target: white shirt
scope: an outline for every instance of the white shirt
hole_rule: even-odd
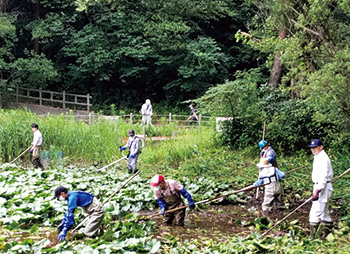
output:
[[[42,135],[40,131],[38,130],[37,129],[34,133],[34,135],[32,145],[34,146],[38,146],[42,145],[43,141]]]
[[[153,114],[152,110],[152,106],[153,105],[149,104],[146,103],[142,105],[141,111],[142,115],[148,115],[152,116]]]
[[[332,187],[331,182],[333,178],[333,172],[330,160],[328,156],[323,149],[316,156],[314,156],[313,167],[312,176],[312,180],[314,183],[314,191],[315,189],[319,190],[323,190],[327,187],[329,190],[333,190]],[[328,181],[328,186],[327,184]]]

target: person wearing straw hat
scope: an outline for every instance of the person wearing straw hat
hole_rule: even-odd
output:
[[[259,176],[258,180],[254,184],[254,186],[259,186],[265,184],[264,200],[262,204],[262,215],[265,216],[269,214],[272,211],[274,203],[277,207],[281,207],[283,203],[282,191],[281,185],[279,180],[285,177],[285,173],[272,165],[267,158],[261,158],[259,163],[256,165],[259,169]]]
[[[105,212],[103,207],[99,200],[90,193],[82,191],[68,191],[68,189],[62,186],[58,186],[54,191],[55,195],[52,199],[56,199],[63,202],[67,201],[68,205],[68,208],[65,213],[61,224],[56,228],[59,233],[57,240],[61,241],[65,240],[67,232],[74,224],[74,214],[75,210],[78,206],[82,208],[84,213],[88,214],[89,218],[87,221],[86,226],[84,230],[84,234],[89,237],[94,236],[97,232],[101,224],[104,217]]]
[[[164,177],[161,175],[155,175],[151,180],[150,185],[153,187],[157,187],[153,190],[157,199],[157,202],[164,216],[164,225],[171,225],[175,218],[175,225],[180,226],[184,226],[185,209],[178,210],[171,213],[166,213],[166,210],[169,210],[184,206],[180,193],[181,195],[188,200],[188,204],[191,209],[195,209],[195,204],[190,194],[181,184],[174,180],[164,180]]]
[[[152,122],[151,124],[153,112],[152,109],[151,101],[148,99],[147,98],[144,104],[143,104],[141,108],[142,120],[142,124],[145,125],[149,126],[150,124],[153,128]]]
[[[33,140],[31,146],[30,152],[32,155],[32,163],[34,168],[39,168],[44,169],[44,167],[41,162],[40,157],[41,159],[43,138],[38,126],[35,122],[31,126],[31,127],[33,134]]]
[[[332,228],[332,220],[329,213],[328,209],[329,205],[329,201],[333,190],[332,183],[333,176],[333,172],[330,159],[324,150],[323,143],[320,139],[313,139],[310,145],[311,151],[314,156],[312,174],[313,187],[312,204],[309,215],[310,229],[310,235],[313,239],[320,225],[322,229],[321,232],[321,237],[324,238],[331,232]]]

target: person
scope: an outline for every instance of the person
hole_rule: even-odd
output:
[[[141,109],[142,119],[142,124],[145,125],[149,126],[150,124],[153,128],[154,127],[151,122],[152,120],[152,116],[153,114],[151,102],[148,98],[143,105]]]
[[[68,230],[74,225],[74,214],[75,210],[78,206],[82,208],[84,213],[88,214],[88,219],[84,230],[84,234],[89,237],[94,236],[97,232],[101,224],[104,217],[105,212],[103,207],[99,200],[90,193],[82,191],[68,191],[68,189],[62,186],[58,186],[54,191],[55,195],[52,199],[56,199],[63,202],[66,201],[68,202],[68,208],[65,213],[61,223],[57,228],[59,234],[57,238],[60,242],[61,241],[65,240]]]
[[[313,189],[312,200],[312,206],[310,210],[309,216],[310,228],[310,235],[313,239],[320,225],[322,229],[321,232],[321,237],[323,238],[331,232],[332,228],[332,220],[328,210],[330,198],[333,190],[332,184],[331,182],[333,178],[333,172],[330,159],[324,150],[323,143],[320,139],[313,139],[310,145],[311,151],[314,156],[312,174]]]
[[[37,124],[35,123],[34,122],[31,126],[33,134],[33,141],[31,145],[30,152],[32,155],[32,163],[34,167],[35,168],[39,168],[44,169],[44,167],[41,162],[42,147],[43,139],[42,135]]]
[[[188,118],[187,120],[190,122],[188,124],[186,130],[189,130],[190,125],[195,124],[196,124],[197,120],[199,120],[199,118],[196,113],[195,104],[193,103],[192,102],[189,106],[189,107],[191,110],[191,114]]]
[[[279,208],[283,205],[282,194],[282,190],[281,185],[279,180],[285,177],[285,173],[276,167],[269,163],[267,158],[261,158],[259,163],[256,165],[259,169],[259,176],[258,180],[254,184],[254,186],[259,186],[265,184],[265,189],[264,200],[262,204],[262,215],[267,216],[272,210],[274,204]]]
[[[170,213],[166,213],[166,210],[169,210],[184,206],[180,193],[181,195],[188,200],[188,204],[192,210],[195,208],[195,204],[189,192],[178,182],[170,179],[165,181],[163,175],[155,175],[151,180],[150,184],[152,187],[156,187],[154,191],[157,200],[156,200],[164,216],[164,225],[171,225],[175,218],[175,225],[180,226],[184,226],[185,209],[181,209]]]
[[[271,163],[274,167],[278,167],[276,158],[276,154],[274,150],[270,147],[267,141],[263,140],[262,140],[260,141],[259,141],[258,145],[261,151],[260,154],[260,158],[267,158],[269,163]]]
[[[134,174],[138,171],[137,166],[137,161],[138,157],[141,152],[140,147],[140,142],[139,138],[135,135],[135,133],[133,129],[132,128],[129,132],[129,137],[126,145],[122,147],[120,147],[119,151],[127,150],[125,149],[129,148],[128,159],[128,172],[130,175],[133,171],[134,173]]]

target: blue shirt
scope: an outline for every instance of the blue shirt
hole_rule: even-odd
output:
[[[274,166],[277,167],[277,161],[275,151],[270,147],[265,151],[266,150],[262,150],[260,154],[261,158],[267,158],[269,163],[270,163]]]
[[[88,205],[92,202],[94,197],[93,194],[87,192],[81,191],[69,191],[67,200],[68,204],[68,208],[64,215],[64,217],[62,221],[64,230],[69,230],[74,224],[74,212],[75,210],[78,206],[83,207]]]
[[[68,202],[68,210],[72,210],[74,211],[78,206],[83,207],[89,205],[92,201],[94,197],[93,194],[87,192],[81,191],[69,191],[67,200]]]

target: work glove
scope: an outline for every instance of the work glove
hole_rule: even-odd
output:
[[[189,202],[188,204],[191,210],[193,210],[195,208],[195,204],[192,200],[192,202]]]
[[[315,190],[315,191],[312,196],[312,201],[317,201],[319,198],[319,193],[322,191],[320,190]]]
[[[165,216],[165,208],[162,208],[161,211],[162,215]]]
[[[119,148],[121,149],[118,150],[122,151],[127,149],[127,147],[123,147],[125,146]]]
[[[137,155],[133,154],[129,156],[129,159],[135,158],[135,156]]]
[[[58,241],[62,241],[65,240],[67,232],[67,229],[63,229],[58,236],[58,238],[57,236]]]
[[[63,223],[62,223],[55,229],[60,233],[62,231],[63,227]]]
[[[32,153],[33,153],[34,148],[31,148],[29,152]]]

